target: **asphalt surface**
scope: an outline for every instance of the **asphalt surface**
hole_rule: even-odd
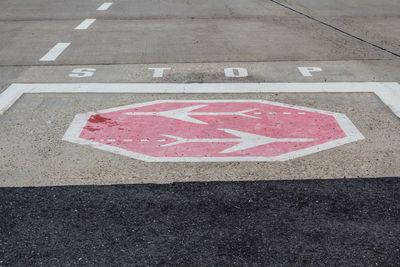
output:
[[[53,187],[37,188],[8,188],[0,189],[1,214],[0,259],[1,266],[397,266],[400,259],[399,223],[400,209],[400,178],[378,178],[376,179],[288,181],[250,182],[179,183],[163,185]]]

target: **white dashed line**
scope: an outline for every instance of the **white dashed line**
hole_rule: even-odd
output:
[[[99,7],[96,9],[99,11],[104,11],[109,9],[109,7],[114,3],[110,2],[106,2],[104,3]]]
[[[86,19],[78,25],[75,29],[76,30],[85,30],[89,28],[96,20],[97,19]]]
[[[59,55],[71,44],[69,43],[58,43],[51,49],[50,49],[48,53],[43,56],[40,60],[41,61],[52,61],[56,60]]]

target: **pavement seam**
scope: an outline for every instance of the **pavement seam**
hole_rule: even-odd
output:
[[[284,4],[280,3],[275,0],[269,0],[272,2],[284,8],[292,11],[307,18],[326,26],[330,28],[340,32],[348,36],[358,40],[374,47],[400,58],[400,54],[387,49],[378,45],[356,36],[341,29],[323,21],[313,17],[295,9]]]
[[[63,64],[49,63],[45,64],[41,63],[35,64],[0,64],[0,68],[5,67],[49,67],[78,66],[102,66],[125,65],[148,65],[161,64],[165,65],[170,64],[220,64],[249,63],[262,63],[269,64],[267,63],[295,62],[293,63],[302,62],[339,62],[343,61],[350,62],[375,61],[400,61],[396,58],[387,59],[377,58],[376,59],[372,58],[370,59],[354,59],[350,60],[340,59],[326,59],[304,60],[271,60],[249,61],[246,60],[242,61],[237,60],[233,61],[216,61],[218,62],[210,61],[201,61],[195,62],[191,61],[171,62],[148,62],[142,63],[128,62],[106,63],[79,63]]]

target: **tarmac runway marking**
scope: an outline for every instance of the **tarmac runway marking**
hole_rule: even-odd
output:
[[[247,161],[283,161],[315,153],[327,149],[364,139],[364,137],[347,117],[343,114],[263,100],[162,100],[141,103],[85,113],[76,115],[64,136],[63,140],[138,159],[151,162],[192,162]],[[271,108],[280,113],[286,111],[293,116],[283,116],[275,120],[270,120],[266,115]],[[253,117],[251,110],[260,110],[264,116]],[[303,110],[308,116],[297,116],[297,110]],[[128,138],[134,140],[128,144],[123,141]]]
[[[109,9],[113,3],[111,2],[106,2],[104,3],[96,9],[99,11],[105,11]]]
[[[89,28],[96,20],[97,19],[88,19],[90,18],[86,19],[78,25],[75,29],[76,30],[85,30]]]
[[[152,77],[155,78],[162,78],[164,74],[164,71],[167,70],[171,70],[171,68],[169,67],[162,67],[164,68],[158,67],[157,68],[151,67],[153,68],[148,68],[148,70],[152,70],[153,72],[153,73]]]
[[[304,77],[313,77],[312,72],[321,72],[322,70],[321,68],[317,67],[298,67],[298,69],[303,76]]]
[[[54,47],[49,50],[40,60],[41,61],[53,61],[57,59],[62,53],[71,43],[57,43]]]
[[[212,93],[210,94],[227,93],[244,93],[248,94],[255,93],[373,93],[377,95],[383,103],[389,107],[396,116],[400,117],[400,85],[395,82],[332,82],[328,83],[182,83],[178,84],[174,83],[75,83],[31,84],[13,84],[0,94],[0,115],[7,111],[23,94],[28,93],[141,93],[139,94],[148,93],[197,94]]]

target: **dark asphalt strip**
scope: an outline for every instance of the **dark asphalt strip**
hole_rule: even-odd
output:
[[[400,178],[383,178],[377,179],[241,182],[182,183],[162,185],[91,186],[32,188],[0,188],[0,266],[26,266],[38,265],[45,266],[153,266],[157,265],[180,266],[400,266]]]

